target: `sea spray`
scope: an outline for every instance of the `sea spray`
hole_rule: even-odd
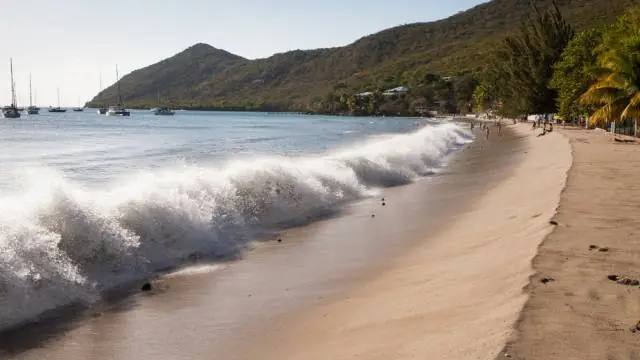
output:
[[[18,192],[2,196],[0,203],[0,330],[34,319],[39,313],[72,303],[90,303],[99,299],[101,292],[124,282],[147,277],[162,269],[180,266],[193,259],[193,254],[210,259],[236,258],[254,237],[265,231],[296,224],[339,211],[342,204],[371,195],[376,188],[405,184],[438,170],[447,154],[472,140],[470,134],[453,123],[424,127],[413,133],[372,139],[366,143],[318,156],[296,157],[269,157],[231,161],[221,167],[189,166],[136,173],[125,181],[98,189],[83,188],[46,168],[29,172]]]

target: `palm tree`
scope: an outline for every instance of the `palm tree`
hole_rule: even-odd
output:
[[[598,80],[580,98],[581,103],[600,107],[589,118],[590,125],[597,125],[611,121],[615,130],[615,122],[620,122],[630,118],[634,119],[634,135],[637,135],[637,121],[640,116],[640,36],[633,36],[621,41],[621,46],[604,53],[600,59],[600,68],[598,72]]]

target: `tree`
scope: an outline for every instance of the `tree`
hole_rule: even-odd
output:
[[[518,33],[507,37],[494,50],[490,63],[485,69],[484,78],[491,79],[491,84],[484,88],[496,92],[490,95],[499,99],[502,104],[501,113],[512,115],[538,113],[538,114],[555,112],[557,92],[548,86],[553,73],[553,64],[557,62],[567,44],[573,37],[574,33],[570,25],[566,22],[554,1],[552,8],[542,13],[533,5],[533,16],[522,24]]]
[[[640,34],[640,7],[636,6],[628,9],[625,13],[617,18],[615,23],[609,25],[603,33],[601,45],[596,49],[601,53],[605,53],[608,51],[618,49],[624,45],[625,39],[634,34]]]
[[[479,85],[474,89],[473,100],[474,110],[479,113],[487,112],[487,111],[491,110],[492,106],[492,100],[490,97],[491,92],[486,84],[483,83]]]
[[[384,102],[384,98],[381,93],[380,91],[376,91],[368,97],[367,109],[367,113],[370,115],[375,115],[378,111],[379,106]]]
[[[354,115],[358,113],[358,98],[356,95],[352,95],[347,98],[347,103],[348,109],[350,114]]]
[[[597,82],[590,87],[581,97],[581,103],[598,106],[598,110],[594,112],[590,118],[590,124],[601,124],[609,121],[618,122],[630,118],[634,119],[634,127],[637,135],[637,120],[640,115],[640,33],[626,35],[617,41],[616,48],[608,50],[600,58],[599,76]]]
[[[558,95],[557,104],[559,109],[558,113],[562,118],[567,120],[586,115],[594,111],[593,106],[585,105],[579,101],[581,95],[586,92],[596,79],[597,60],[598,54],[596,49],[599,47],[602,41],[602,34],[600,30],[592,29],[577,34],[569,43],[563,53],[559,62],[554,65],[554,71],[550,86],[557,90]]]
[[[464,113],[471,111],[470,105],[473,100],[474,91],[478,84],[477,80],[472,73],[464,73],[454,79],[453,87],[454,89],[455,104],[459,113]]]

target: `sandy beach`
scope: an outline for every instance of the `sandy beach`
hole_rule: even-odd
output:
[[[540,138],[524,124],[510,127],[524,142],[522,159],[515,167],[513,173],[486,191],[467,212],[458,215],[453,224],[428,241],[420,243],[406,255],[398,258],[378,275],[349,292],[342,298],[320,306],[309,312],[293,315],[264,334],[260,341],[236,358],[257,359],[426,359],[490,359],[497,355],[508,338],[527,297],[523,290],[532,274],[531,262],[540,243],[554,228],[549,222],[555,212],[571,161],[570,147],[566,138],[556,132]]]
[[[499,358],[528,359],[640,359],[640,332],[632,330],[640,320],[640,288],[635,280],[639,280],[640,240],[637,234],[640,224],[637,212],[640,207],[640,187],[636,184],[640,173],[640,143],[612,143],[611,135],[600,132],[579,130],[564,130],[564,134],[570,139],[574,158],[566,189],[562,195],[560,207],[555,219],[558,223],[556,230],[544,241],[533,263],[536,273],[531,282],[531,297],[525,306],[512,341]],[[552,277],[555,281],[544,284],[539,281],[545,277]]]
[[[284,243],[274,243],[251,252],[243,261],[184,272],[162,278],[150,296],[134,296],[112,308],[97,309],[74,321],[51,326],[26,329],[5,338],[0,353],[10,359],[128,359],[132,358],[183,359],[253,359],[490,359],[498,354],[511,334],[527,296],[524,290],[533,272],[531,262],[541,241],[555,228],[548,222],[554,215],[572,158],[567,138],[555,132],[541,138],[526,125],[508,126],[500,137],[495,130],[488,141],[481,137],[455,157],[442,174],[409,186],[385,190],[386,206],[381,206],[380,199],[371,199],[345,209],[345,215],[281,233]]]

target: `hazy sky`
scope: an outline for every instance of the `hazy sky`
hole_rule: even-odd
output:
[[[248,58],[260,58],[288,50],[347,45],[361,37],[389,27],[407,23],[431,21],[449,16],[483,2],[482,0],[205,0],[6,0],[0,1],[11,16],[3,16],[0,22],[0,104],[4,105],[10,103],[9,57],[13,58],[15,79],[19,105],[28,105],[28,76],[32,73],[34,90],[39,106],[56,105],[56,89],[60,88],[61,106],[72,106],[90,99],[98,92],[100,73],[104,88],[114,82],[116,63],[122,75],[170,56],[198,42],[203,42]]]

